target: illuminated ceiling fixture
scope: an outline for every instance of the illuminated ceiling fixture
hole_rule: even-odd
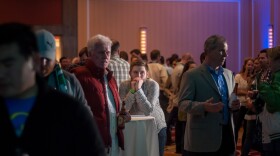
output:
[[[146,54],[147,50],[147,28],[145,27],[140,27],[140,49],[142,54]]]
[[[273,47],[273,25],[269,25],[268,28],[268,47],[271,48]]]

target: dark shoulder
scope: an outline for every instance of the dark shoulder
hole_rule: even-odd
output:
[[[59,110],[63,110],[69,108],[75,109],[79,107],[79,105],[83,105],[73,97],[69,95],[58,91],[50,88],[45,94],[45,96],[43,96],[43,102],[52,107],[55,109]]]
[[[193,75],[194,73],[194,75],[199,74],[202,72],[207,72],[207,70],[205,66],[203,65],[199,65],[198,67],[191,69],[190,69],[184,73]]]
[[[76,78],[74,74],[67,71],[63,70],[63,73],[67,80],[68,79],[75,79]]]
[[[43,114],[45,119],[53,123],[54,124],[62,124],[67,127],[72,126],[79,123],[83,119],[91,117],[92,115],[89,108],[84,104],[80,102],[71,96],[53,89],[49,89],[41,98],[38,102],[37,105],[36,110],[37,108],[37,113]]]

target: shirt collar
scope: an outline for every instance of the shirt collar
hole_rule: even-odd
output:
[[[115,55],[111,55],[111,59],[119,58],[121,57],[117,54],[113,54]]]
[[[218,69],[216,69],[216,70],[211,67],[207,65],[205,66],[207,66],[207,70],[212,74],[220,75],[223,74],[224,70],[220,65]]]

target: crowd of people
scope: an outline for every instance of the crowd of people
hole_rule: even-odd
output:
[[[175,137],[176,153],[180,153],[184,156],[236,156],[236,145],[240,128],[243,127],[241,156],[248,156],[251,149],[255,149],[265,156],[280,156],[280,46],[261,50],[257,58],[245,58],[240,72],[235,74],[230,70],[224,67],[228,54],[228,45],[224,36],[216,35],[209,36],[204,42],[204,51],[201,55],[199,64],[195,62],[191,52],[183,53],[180,58],[176,53],[165,60],[159,49],[155,49],[150,52],[150,59],[137,48],[130,51],[130,60],[128,53],[120,50],[120,42],[103,35],[95,35],[88,40],[87,46],[81,49],[78,56],[72,60],[67,57],[61,57],[58,63],[55,57],[56,50],[54,37],[52,33],[46,30],[34,30],[28,25],[17,23],[6,23],[0,25],[0,123],[1,127],[0,140],[2,146],[0,153],[17,156],[30,155],[72,155],[83,156],[98,155],[119,156],[121,150],[125,150],[123,129],[118,125],[118,119],[121,109],[121,103],[125,102],[126,108],[131,115],[154,116],[159,145],[159,155],[163,156],[165,146],[172,144],[171,129],[175,127]],[[231,95],[237,87],[237,99],[231,99]]]

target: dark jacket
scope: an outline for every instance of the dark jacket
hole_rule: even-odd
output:
[[[39,78],[37,78],[37,82],[39,90],[33,107],[30,112],[25,124],[25,127],[20,138],[18,138],[15,133],[13,126],[10,120],[8,112],[3,98],[0,97],[0,155],[5,155],[10,156],[19,155],[15,152],[26,153],[30,156],[85,156],[105,156],[105,149],[98,132],[96,124],[90,113],[88,108],[83,105],[70,96],[50,88]]]
[[[75,76],[75,75],[64,70],[63,71],[64,77],[66,81],[66,83],[68,90],[68,94],[72,96],[78,100],[80,102],[88,106],[85,97],[84,93],[79,81],[78,80]],[[57,80],[55,75],[55,71],[53,71],[48,77],[48,85],[57,90],[59,90],[58,87]]]
[[[87,60],[85,66],[78,67],[73,69],[72,71],[76,76],[80,82],[83,88],[88,104],[91,108],[93,114],[98,125],[99,130],[104,141],[105,147],[111,147],[111,141],[109,117],[108,101],[107,100],[104,78],[105,72],[107,72],[108,85],[112,92],[116,106],[116,112],[118,115],[120,108],[120,100],[117,87],[116,81],[113,76],[113,73],[107,69],[106,71],[103,69],[97,67],[91,60]],[[119,145],[124,150],[124,139],[123,135],[122,130],[118,129],[117,133]]]

